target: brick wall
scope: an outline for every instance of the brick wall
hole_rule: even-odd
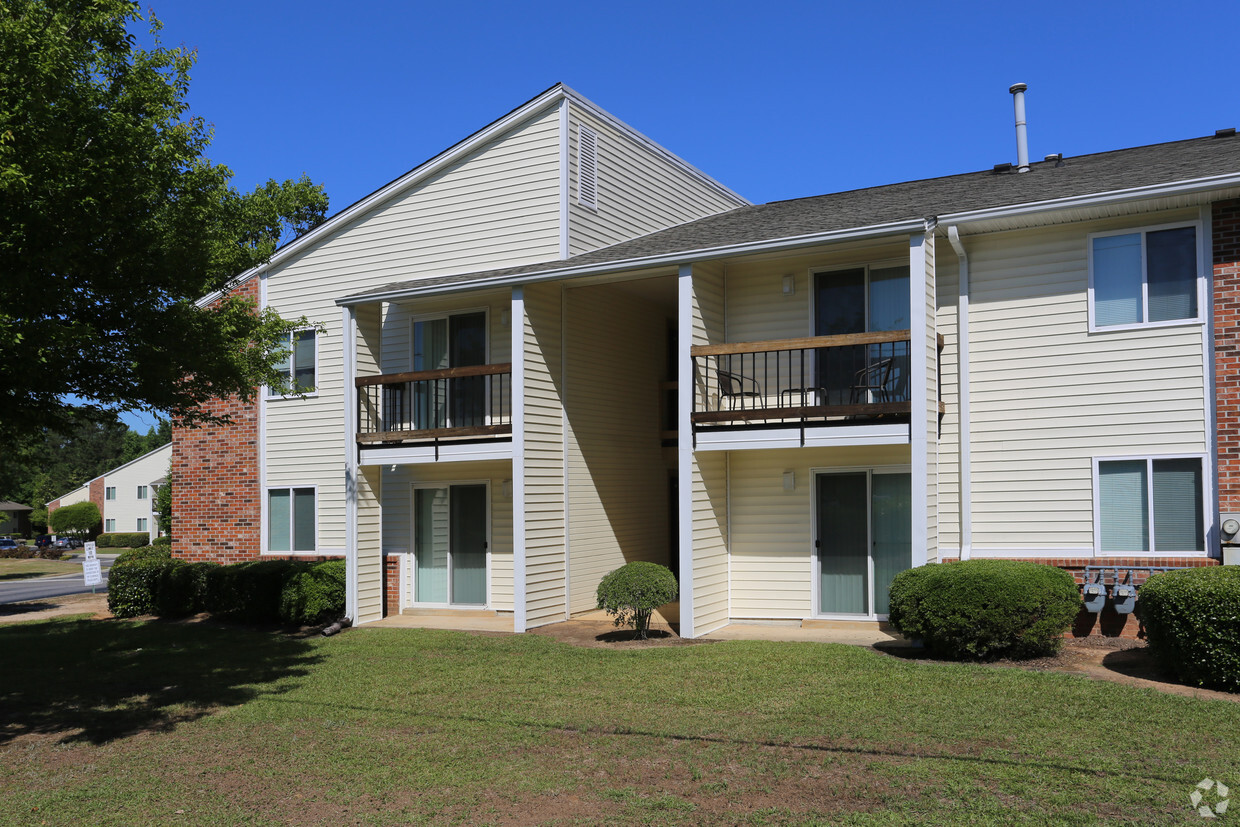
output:
[[[1223,512],[1240,511],[1240,352],[1237,345],[1237,337],[1240,332],[1240,200],[1230,200],[1212,204],[1213,237],[1212,242],[1214,335],[1216,399],[1216,425],[1218,440],[1219,509]]]
[[[400,557],[396,555],[384,555],[384,599],[383,616],[400,614],[399,589]]]
[[[258,450],[258,403],[245,403],[234,397],[210,402],[204,406],[213,414],[231,416],[231,423],[224,426],[174,427],[172,461],[173,555],[194,562],[203,561],[233,563],[255,558],[260,554],[261,508]],[[252,278],[235,289],[234,293],[258,301],[259,278]]]
[[[98,508],[101,516],[101,521],[99,527],[99,532],[103,532],[106,527],[107,514],[105,496],[105,478],[101,477],[93,480],[89,483],[89,500],[95,504]]]

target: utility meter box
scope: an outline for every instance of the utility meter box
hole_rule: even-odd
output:
[[[1112,589],[1112,604],[1115,611],[1120,614],[1131,614],[1135,608],[1137,588],[1129,582],[1124,584],[1116,584]]]
[[[1091,613],[1100,613],[1105,605],[1107,596],[1105,586],[1100,579],[1092,582],[1087,581],[1083,587],[1083,598],[1084,608]]]

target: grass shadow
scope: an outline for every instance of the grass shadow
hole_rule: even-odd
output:
[[[219,708],[244,703],[261,693],[255,686],[302,676],[320,659],[308,641],[273,633],[259,634],[212,624],[109,622],[74,620],[22,624],[0,627],[0,651],[4,654],[0,676],[0,745],[29,734],[56,737],[63,743],[82,742],[102,744],[145,732],[170,730],[180,723],[202,717]]]
[[[620,629],[595,636],[595,640],[608,643],[627,642],[643,642],[635,637],[636,633],[631,629]],[[671,632],[661,629],[649,629],[646,637],[650,641],[656,641],[672,639],[678,637]]]
[[[0,604],[0,617],[14,617],[25,614],[48,610],[58,607],[58,603],[47,601],[31,601],[19,603]]]

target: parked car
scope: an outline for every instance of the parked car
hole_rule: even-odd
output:
[[[36,548],[45,548],[51,546],[52,542],[51,536],[47,534],[42,534],[37,537],[35,542]]]
[[[59,549],[70,549],[79,548],[83,545],[82,541],[76,538],[58,538],[55,542],[55,547]]]
[[[19,547],[18,543],[14,539],[0,538],[0,551],[11,549],[15,549]]]

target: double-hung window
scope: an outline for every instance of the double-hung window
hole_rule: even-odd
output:
[[[110,533],[115,532],[116,528],[116,519],[105,519],[104,524],[104,533]]]
[[[136,531],[140,532],[144,532],[148,531],[148,518],[136,518]]]
[[[116,487],[105,487],[105,500],[116,500]]]
[[[288,343],[289,354],[276,366],[276,370],[288,376],[287,393],[295,395],[311,393],[316,390],[316,331],[312,329],[290,332]]]
[[[137,487],[137,499],[144,500],[148,498],[148,486],[142,485]]]
[[[316,547],[315,534],[315,488],[274,488],[268,490],[268,502],[267,550],[272,553],[314,551]]]
[[[1098,501],[1097,548],[1102,553],[1156,552],[1161,553],[1201,552],[1205,548],[1204,525],[1203,466],[1201,457],[1178,457],[1174,458],[1143,458],[1099,459],[1096,464]]]
[[[1136,326],[1180,323],[1201,319],[1200,299],[1202,282],[1198,252],[1198,226],[1188,225],[1127,232],[1101,233],[1090,236],[1089,267],[1090,329],[1124,328]]]

